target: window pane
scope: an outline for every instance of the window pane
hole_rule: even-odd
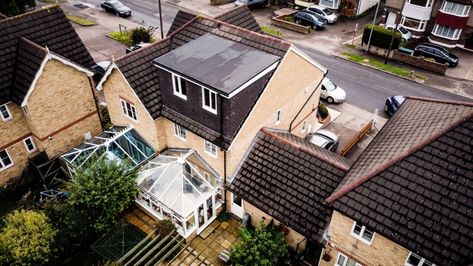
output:
[[[216,108],[216,94],[214,93],[212,93],[211,102],[211,108],[215,110]]]
[[[421,260],[421,257],[414,253],[411,253],[411,254],[408,259],[407,262],[412,265],[417,266],[418,266]]]
[[[345,262],[346,258],[344,255],[340,254],[340,256],[338,258],[337,265],[343,266]]]
[[[204,105],[209,107],[210,105],[210,98],[209,91],[206,89],[204,89]]]
[[[362,226],[357,223],[356,222],[354,229],[353,228],[353,233],[357,234],[355,235],[360,235],[362,228]]]
[[[186,80],[182,79],[180,79],[181,87],[181,94],[188,96],[187,95],[187,84]]]
[[[362,238],[368,241],[371,241],[373,236],[373,232],[368,230],[368,229],[365,228],[364,232],[363,233]]]
[[[3,151],[0,151],[0,159],[3,163],[3,164],[5,167],[10,165],[11,163],[12,165],[12,162],[7,153],[5,150],[1,150]]]
[[[173,75],[172,78],[173,76],[173,84],[175,92],[180,92],[179,89],[178,81],[178,77]]]
[[[356,261],[352,259],[347,257],[347,261],[346,266],[356,266]]]
[[[10,118],[10,115],[8,111],[6,106],[5,105],[1,105],[0,108],[0,112],[3,118],[4,120],[5,118],[5,120]]]

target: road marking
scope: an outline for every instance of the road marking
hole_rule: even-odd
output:
[[[379,85],[377,84],[375,84],[375,87],[377,87],[384,91],[385,92],[386,92],[390,93],[394,95],[398,95],[399,94],[398,92],[387,88]]]
[[[356,40],[362,37],[364,35],[360,35],[358,36],[353,39],[353,38],[349,40],[344,42],[343,45],[350,44],[355,40]]]
[[[352,78],[356,79],[358,77],[351,75],[347,74],[343,72],[338,71],[333,69],[330,69],[330,72],[335,72],[349,77]]]

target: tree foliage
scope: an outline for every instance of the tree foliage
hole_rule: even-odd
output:
[[[36,6],[36,4],[35,0],[1,0],[0,3],[0,13],[1,13],[8,16],[13,16],[26,12],[28,7],[32,7]]]
[[[284,240],[284,234],[271,224],[265,225],[262,220],[260,227],[256,231],[252,232],[244,228],[241,231],[241,241],[234,246],[231,251],[230,258],[234,265],[257,265],[266,266],[282,264],[288,250]]]
[[[134,45],[141,43],[150,43],[152,40],[153,32],[155,28],[151,26],[147,28],[143,27],[139,27],[132,30],[131,31],[130,38],[133,46]]]
[[[135,182],[137,175],[135,171],[129,171],[129,167],[124,164],[120,164],[114,161],[102,159],[92,160],[94,163],[78,168],[69,187],[70,195],[68,203],[74,211],[76,216],[81,217],[86,220],[79,221],[71,220],[71,222],[88,223],[94,231],[98,233],[104,232],[113,226],[121,213],[132,203],[138,191]]]
[[[49,259],[53,252],[52,245],[57,232],[49,222],[47,216],[41,212],[21,210],[17,210],[5,217],[5,227],[2,229],[0,237],[0,264],[23,265],[34,265],[45,264]]]

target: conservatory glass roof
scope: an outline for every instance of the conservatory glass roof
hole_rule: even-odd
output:
[[[149,161],[140,168],[137,182],[140,188],[146,191],[155,199],[182,217],[186,217],[194,211],[199,205],[213,194],[221,183],[220,179],[214,170],[193,150],[179,149],[170,149]]]
[[[136,167],[142,162],[154,154],[154,150],[139,135],[131,126],[125,127],[115,126],[106,130],[100,134],[84,142],[61,156],[61,159],[66,162],[69,171],[73,172],[78,168],[92,160],[105,157],[109,160],[114,160],[120,162],[129,162],[132,167]]]

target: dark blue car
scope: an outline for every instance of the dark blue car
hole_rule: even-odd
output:
[[[396,96],[388,97],[385,104],[384,111],[386,112],[391,116],[394,114],[404,101],[405,100],[405,96],[399,95]]]

